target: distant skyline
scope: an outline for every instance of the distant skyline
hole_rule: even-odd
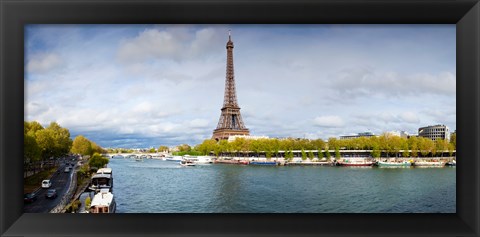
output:
[[[220,116],[224,93],[226,65],[226,43],[230,29],[235,47],[233,53],[237,97],[243,120],[251,135],[275,137],[328,138],[367,132],[378,134],[389,131],[403,131],[416,134],[419,127],[440,124],[446,124],[453,132],[456,128],[456,34],[455,24],[443,25],[26,25],[25,30],[25,121],[39,121],[44,127],[53,121],[69,129],[73,138],[81,134],[103,147],[156,148],[161,145],[198,144],[211,137]]]

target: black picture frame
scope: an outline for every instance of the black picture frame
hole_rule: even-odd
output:
[[[5,236],[204,236],[480,236],[479,130],[480,28],[480,4],[478,0],[372,1],[351,0],[331,1],[276,1],[272,0],[256,1],[247,0],[221,1],[217,0],[143,1],[124,0],[80,1],[55,0],[43,1],[32,0],[26,1],[0,0],[1,29],[0,132],[0,235]],[[197,23],[214,24],[230,23],[295,24],[299,23],[370,24],[457,24],[457,152],[458,162],[457,171],[457,214],[245,214],[143,214],[85,215],[22,213],[23,180],[22,171],[23,143],[22,139],[24,88],[24,25],[33,23],[44,24],[102,24],[177,23],[184,24]]]

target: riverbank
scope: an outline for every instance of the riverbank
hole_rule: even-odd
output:
[[[351,160],[358,160],[360,159],[372,161],[374,163],[379,161],[388,162],[409,162],[413,164],[417,163],[434,162],[441,162],[445,164],[454,160],[456,160],[456,157],[380,157],[376,158],[368,157],[342,157],[337,159],[333,158],[329,159],[323,158],[324,159],[312,158],[314,159],[307,158],[295,157],[290,159],[280,158],[252,157],[218,157],[214,159],[214,163],[221,164],[230,164],[247,165],[252,163],[255,164],[267,164],[283,166],[294,165],[313,165],[311,166],[333,165],[338,162],[341,162]]]

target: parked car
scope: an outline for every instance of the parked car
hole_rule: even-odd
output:
[[[46,198],[51,198],[53,199],[57,197],[57,194],[56,189],[49,189],[45,195]]]
[[[42,188],[50,188],[52,185],[51,181],[49,180],[43,180],[42,183]]]
[[[34,193],[27,193],[25,194],[24,195],[24,203],[31,203],[37,200],[37,195]]]

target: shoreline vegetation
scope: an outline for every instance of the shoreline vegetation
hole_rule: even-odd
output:
[[[383,134],[377,137],[363,137],[340,140],[335,138],[330,138],[326,141],[319,139],[309,140],[311,139],[289,138],[274,138],[251,140],[243,138],[238,138],[231,142],[224,140],[217,141],[212,139],[204,140],[202,143],[192,147],[187,144],[183,144],[176,147],[171,151],[165,146],[161,146],[156,150],[153,148],[145,152],[154,153],[158,152],[169,153],[176,156],[182,156],[186,155],[197,156],[206,155],[218,157],[224,156],[237,157],[264,157],[268,159],[275,158],[280,158],[293,159],[294,157],[326,159],[334,158],[338,159],[342,157],[342,153],[351,153],[348,155],[367,155],[373,158],[435,158],[452,157],[456,151],[456,136],[454,133],[449,141],[445,140],[433,140],[422,137],[414,137],[404,138],[387,134]],[[131,149],[115,148],[117,149],[108,148],[107,152],[111,154],[118,153],[134,153],[135,151]]]

